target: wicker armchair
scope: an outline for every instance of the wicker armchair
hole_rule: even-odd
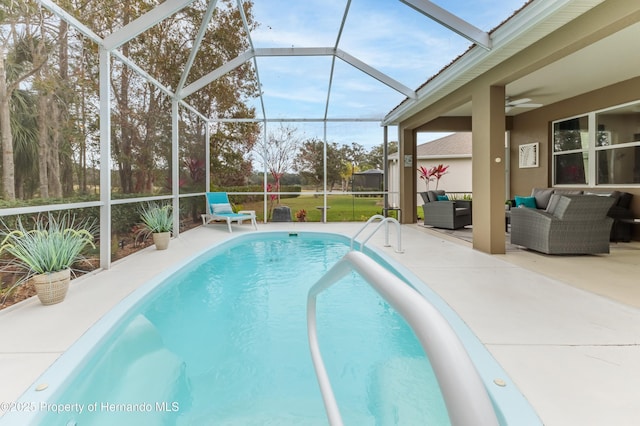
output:
[[[438,201],[437,196],[446,194],[444,191],[429,191],[420,193],[425,203],[423,206],[424,220],[424,225],[447,229],[457,229],[472,224],[472,206],[471,201],[467,200],[443,201]]]
[[[511,230],[511,243],[547,254],[584,254],[609,253],[609,238],[613,220],[607,213],[615,200],[610,197],[591,195],[564,195],[554,194],[549,203],[549,208],[545,211],[528,208],[518,208],[510,210]]]

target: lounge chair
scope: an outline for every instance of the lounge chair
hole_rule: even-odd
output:
[[[246,220],[250,220],[256,230],[257,230],[256,216],[254,211],[242,211],[235,213],[228,198],[228,194],[225,192],[208,192],[205,194],[206,200],[206,205],[207,213],[202,215],[203,225],[205,225],[213,221],[226,221],[229,231],[232,233],[231,222],[238,222],[239,225]]]

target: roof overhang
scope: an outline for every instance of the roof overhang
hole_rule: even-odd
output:
[[[605,0],[571,0],[555,1],[539,0],[530,3],[491,33],[492,45],[491,50],[486,50],[480,46],[475,45],[417,90],[417,99],[407,98],[384,118],[383,125],[396,125],[444,98],[525,49],[602,3]]]

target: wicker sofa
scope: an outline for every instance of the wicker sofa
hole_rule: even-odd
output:
[[[446,196],[444,190],[421,192],[420,194],[424,202],[423,208],[424,218],[424,225],[440,228],[449,229],[459,229],[472,224],[472,204],[470,200],[439,200],[438,195],[442,198]]]
[[[615,220],[611,230],[610,241],[625,242],[631,241],[633,231],[632,226],[629,222],[622,221],[625,219],[633,219],[634,215],[631,209],[631,202],[634,194],[626,192],[614,190],[587,190],[560,188],[533,188],[530,196],[535,199],[536,209],[547,210],[552,194],[569,195],[592,195],[607,196],[614,199],[614,203],[607,214]],[[511,205],[515,205],[515,200],[511,200]]]
[[[567,195],[553,194],[550,199],[547,211],[529,208],[513,208],[510,213],[511,225],[511,243],[544,253],[551,254],[586,254],[609,253],[609,240],[613,219],[606,214],[615,202],[614,198],[592,195]]]

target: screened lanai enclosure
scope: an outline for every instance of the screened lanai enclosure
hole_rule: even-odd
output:
[[[118,1],[31,0],[2,2],[2,54],[0,61],[0,126],[2,133],[2,215],[7,224],[17,215],[34,215],[40,212],[65,211],[96,218],[100,225],[99,264],[107,269],[117,248],[133,243],[125,238],[139,221],[139,206],[151,202],[171,204],[174,212],[174,235],[201,220],[205,191],[227,191],[237,209],[255,210],[261,221],[269,221],[273,207],[287,205],[293,210],[306,209],[308,220],[320,220],[324,210],[328,221],[359,221],[382,211],[389,191],[386,183],[367,197],[354,197],[352,176],[373,169],[387,170],[386,156],[397,149],[398,134],[394,123],[384,123],[385,115],[406,99],[418,101],[417,88],[474,44],[490,50],[489,32],[524,4],[524,0],[484,1],[472,7],[462,0],[433,2],[422,0],[384,1],[363,0],[319,1],[171,0],[164,2],[146,0]]]

